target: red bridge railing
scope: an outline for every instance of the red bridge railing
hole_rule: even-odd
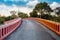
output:
[[[21,23],[21,18],[17,18],[9,21],[3,23],[5,24],[2,26],[0,26],[0,40],[2,40],[15,30],[17,27],[18,29],[18,27]]]

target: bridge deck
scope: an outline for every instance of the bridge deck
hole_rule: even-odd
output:
[[[12,33],[7,37],[3,40],[56,40],[48,33],[50,32],[48,28],[47,31],[44,27],[44,26],[37,22],[32,20],[22,20],[22,23],[20,27],[18,28]],[[56,35],[57,34],[51,33],[52,34]],[[57,36],[56,36],[57,38],[59,37]]]

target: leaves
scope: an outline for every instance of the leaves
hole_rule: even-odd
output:
[[[31,13],[30,11],[30,17],[37,17],[38,16],[36,11],[32,11]]]
[[[45,2],[41,3],[39,3],[35,6],[34,10],[36,10],[41,13],[43,12],[43,10],[44,8],[44,11],[51,12],[52,11],[49,5]]]
[[[25,13],[20,12],[19,11],[18,16],[22,18],[27,18],[29,16]]]

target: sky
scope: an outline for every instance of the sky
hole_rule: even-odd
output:
[[[47,2],[51,8],[51,9],[55,9],[56,7],[60,7],[60,1],[58,0],[0,0],[0,14],[2,15],[9,16],[10,15],[10,11],[14,11],[13,10],[18,12],[18,11],[26,13],[29,15],[29,14],[33,9],[37,3],[43,2]]]

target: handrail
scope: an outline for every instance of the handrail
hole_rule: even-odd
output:
[[[15,18],[15,19],[3,22],[5,23],[3,24],[13,23],[11,22],[17,21],[15,20],[19,18]]]
[[[48,20],[43,19],[39,18],[35,18],[36,21],[44,25],[53,31],[59,35],[60,35],[60,24],[59,23]]]
[[[14,22],[14,19],[11,24],[10,22],[12,21],[5,22],[7,23],[3,25],[5,26],[1,26],[0,29],[0,40],[2,40],[15,30],[17,27],[18,29],[18,27],[21,23],[21,18],[16,18]]]

